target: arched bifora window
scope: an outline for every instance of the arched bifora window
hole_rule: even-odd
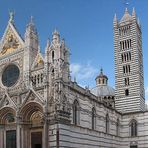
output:
[[[137,122],[134,118],[130,123],[130,136],[133,137],[137,136]]]
[[[78,125],[79,121],[79,104],[77,100],[75,100],[73,104],[73,123],[76,125]]]
[[[96,111],[94,107],[92,109],[92,129],[94,130],[96,127]]]
[[[109,115],[107,113],[106,118],[106,133],[109,133]]]

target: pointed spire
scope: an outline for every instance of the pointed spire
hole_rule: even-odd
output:
[[[55,44],[60,42],[60,35],[58,31],[57,30],[56,28],[52,34],[52,43],[54,43]]]
[[[61,46],[64,47],[65,47],[65,42],[64,37],[61,42]]]
[[[32,15],[30,18],[30,20],[27,26],[27,29],[35,33],[36,34],[37,34],[37,30],[34,23],[34,19]]]
[[[120,22],[130,21],[131,19],[131,15],[129,13],[127,8],[126,7],[125,12]]]
[[[9,12],[9,21],[10,23],[14,23],[14,12],[10,11],[12,12]]]
[[[39,43],[38,39],[38,35],[37,30],[34,23],[33,18],[31,15],[29,22],[26,27],[25,36],[25,41],[26,45],[30,46],[37,50],[38,50],[38,43]]]
[[[53,33],[54,36],[55,34],[58,35],[60,33],[56,30],[58,29],[56,27]]]
[[[33,16],[31,14],[30,20],[30,24],[34,24],[33,21]]]
[[[115,12],[114,18],[113,21],[114,28],[115,27],[117,27],[118,23],[117,17]]]
[[[50,43],[50,39],[48,37],[46,45],[45,52],[46,55],[49,54]]]
[[[126,6],[125,10],[125,14],[129,14],[128,9]]]
[[[132,13],[132,17],[135,21],[137,19],[136,14],[135,8],[134,7]]]
[[[115,12],[114,18],[114,22],[118,21],[117,20],[117,16]]]
[[[49,58],[50,48],[50,39],[48,37],[45,49],[45,62],[49,63],[47,62],[49,62]]]
[[[134,7],[133,6],[132,16],[136,16],[136,12]]]
[[[50,39],[48,37],[46,47],[47,48],[51,47],[50,46]]]

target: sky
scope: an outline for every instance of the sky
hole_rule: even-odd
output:
[[[9,18],[9,12],[14,10],[15,14],[15,25],[20,34],[24,37],[26,26],[29,21],[31,16],[34,16],[34,21],[38,31],[41,50],[43,54],[45,49],[46,43],[48,38],[52,39],[52,32],[56,29],[60,32],[61,38],[64,38],[67,46],[70,50],[71,55],[70,56],[71,71],[72,79],[76,78],[77,83],[84,87],[88,85],[90,89],[95,86],[95,78],[99,73],[101,68],[103,68],[103,72],[108,76],[109,80],[109,85],[113,87],[115,86],[114,63],[113,31],[113,17],[116,12],[118,20],[120,20],[124,13],[126,6],[131,14],[133,7],[136,9],[137,16],[139,17],[142,26],[143,52],[145,92],[147,100],[148,98],[148,70],[147,66],[148,60],[147,55],[148,57],[148,45],[147,41],[148,35],[148,14],[147,10],[148,6],[148,0],[82,0],[12,0],[0,0],[0,39],[4,32],[8,22]],[[128,1],[129,5],[125,5]]]

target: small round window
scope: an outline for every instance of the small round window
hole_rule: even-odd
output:
[[[20,72],[18,67],[15,65],[11,65],[7,66],[2,75],[2,82],[4,86],[10,87],[14,85],[18,79],[19,77]]]

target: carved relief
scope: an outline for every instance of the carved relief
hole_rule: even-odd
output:
[[[1,53],[0,51],[0,55],[4,55],[12,52],[16,49],[21,48],[21,43],[20,45],[19,41],[15,35],[11,28],[9,28],[6,33],[6,34],[5,38],[3,42],[5,42],[2,44],[4,44]]]
[[[6,41],[2,51],[1,53],[4,54],[6,53],[8,49],[17,49],[19,45],[18,40],[16,40],[12,34],[9,36],[8,37],[7,41]]]

